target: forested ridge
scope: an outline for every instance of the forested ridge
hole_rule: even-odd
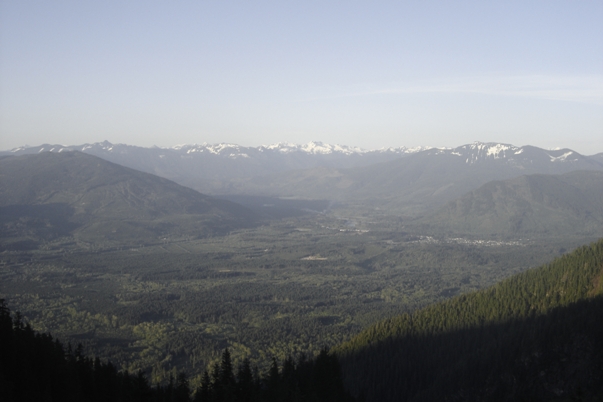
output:
[[[603,280],[603,239],[590,245],[582,247],[543,266],[512,277],[482,291],[464,295],[433,305],[410,314],[404,314],[381,322],[369,328],[348,342],[335,349],[342,362],[345,383],[354,393],[364,395],[368,401],[497,400],[600,400],[603,395]]]

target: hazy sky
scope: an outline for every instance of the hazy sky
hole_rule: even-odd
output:
[[[56,1],[0,1],[0,149],[47,143],[71,145],[105,140],[143,146],[227,142],[253,146],[285,141],[303,144],[313,140],[372,148],[391,146],[456,146],[476,141],[493,141],[550,148],[567,147],[588,155],[603,151],[603,1],[406,1],[384,2],[352,1]]]

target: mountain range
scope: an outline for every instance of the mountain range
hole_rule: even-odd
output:
[[[287,197],[325,198],[348,204],[382,209],[397,214],[416,216],[436,209],[492,180],[502,180],[529,174],[561,174],[577,170],[603,170],[603,164],[594,159],[566,149],[552,151],[530,146],[521,147],[499,144],[476,143],[451,149],[429,149],[404,156],[390,161],[367,166],[344,169],[325,167],[291,171],[230,183],[229,192]]]
[[[207,194],[218,194],[229,193],[227,184],[230,180],[267,175],[288,170],[308,169],[319,166],[342,168],[365,166],[394,159],[404,155],[419,151],[424,148],[391,148],[369,151],[354,147],[325,144],[321,142],[312,142],[303,145],[284,143],[255,147],[246,147],[227,143],[183,145],[167,148],[152,147],[147,148],[121,144],[115,144],[105,141],[97,143],[69,146],[45,144],[33,147],[25,146],[8,151],[0,152],[0,155],[20,155],[44,152],[55,152],[78,151],[96,156],[121,165],[169,179]]]
[[[62,225],[38,226],[38,232],[62,227],[64,233],[71,232],[69,225],[84,225],[117,240],[116,233],[132,233],[133,223],[128,230],[108,229],[99,223],[101,218],[111,226],[126,224],[127,219],[144,220],[146,229],[151,221],[154,229],[146,232],[146,238],[159,237],[158,233],[193,233],[191,220],[184,220],[182,230],[173,217],[188,216],[193,205],[205,205],[199,213],[205,216],[200,233],[224,233],[233,228],[247,226],[249,217],[282,218],[339,206],[354,211],[371,211],[408,218],[422,228],[483,236],[552,235],[556,233],[600,236],[603,221],[602,182],[603,163],[599,155],[587,157],[569,149],[547,150],[531,146],[520,147],[497,143],[473,143],[454,148],[431,148],[421,149],[393,148],[371,151],[316,142],[304,145],[278,144],[253,148],[228,144],[206,145],[184,145],[171,148],[144,148],[103,142],[69,147],[47,145],[19,148],[4,154],[2,161],[4,193],[0,198],[2,208],[13,208],[17,205],[30,205],[27,213],[37,216],[51,207],[53,216],[69,216]],[[85,208],[74,200],[85,196],[96,209]],[[20,212],[3,212],[3,220],[13,222]],[[165,180],[166,179],[217,198],[208,197]],[[102,187],[85,187],[94,181],[103,182]],[[177,193],[178,201],[166,201]],[[78,229],[81,236],[89,229]],[[138,181],[136,186],[130,185],[130,180]],[[215,207],[220,213],[208,213]],[[78,178],[61,181],[61,177]]]
[[[389,210],[395,213],[415,216],[439,207],[492,180],[503,180],[527,174],[561,174],[576,170],[603,170],[602,155],[585,156],[569,149],[547,150],[531,146],[519,147],[507,144],[478,142],[454,148],[391,148],[369,151],[351,147],[314,142],[303,145],[281,143],[268,146],[246,147],[230,144],[183,145],[170,148],[144,148],[120,144],[116,145],[106,142],[74,146],[48,145],[18,148],[2,154],[22,155],[49,151],[57,153],[78,150],[124,166],[163,177],[206,194],[215,195],[246,195],[328,200]]]

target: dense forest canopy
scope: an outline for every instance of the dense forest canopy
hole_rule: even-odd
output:
[[[99,402],[104,401],[203,402],[237,402],[254,401],[258,402],[313,401],[319,402],[354,401],[344,390],[337,357],[324,350],[314,359],[302,359],[295,361],[289,357],[279,366],[275,358],[268,373],[259,374],[257,367],[252,368],[248,359],[244,360],[236,370],[233,364],[228,349],[223,351],[220,363],[216,362],[209,373],[205,371],[201,385],[195,390],[191,389],[187,374],[183,372],[174,373],[167,384],[152,386],[143,371],[132,375],[126,371],[119,371],[109,362],[103,362],[98,358],[85,356],[80,345],[73,351],[70,343],[66,349],[63,344],[48,334],[40,334],[27,325],[19,313],[12,315],[4,300],[0,299],[0,398],[6,402],[55,401]]]

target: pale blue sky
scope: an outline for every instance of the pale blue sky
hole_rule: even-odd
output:
[[[170,146],[183,143],[228,142],[254,146],[282,141],[304,143],[313,140],[372,148],[391,146],[456,146],[475,141],[494,141],[547,148],[568,147],[589,155],[603,150],[603,1],[399,1],[395,2],[325,1],[224,2],[210,1],[0,1],[0,149],[47,143],[78,144],[105,140],[143,146]]]

